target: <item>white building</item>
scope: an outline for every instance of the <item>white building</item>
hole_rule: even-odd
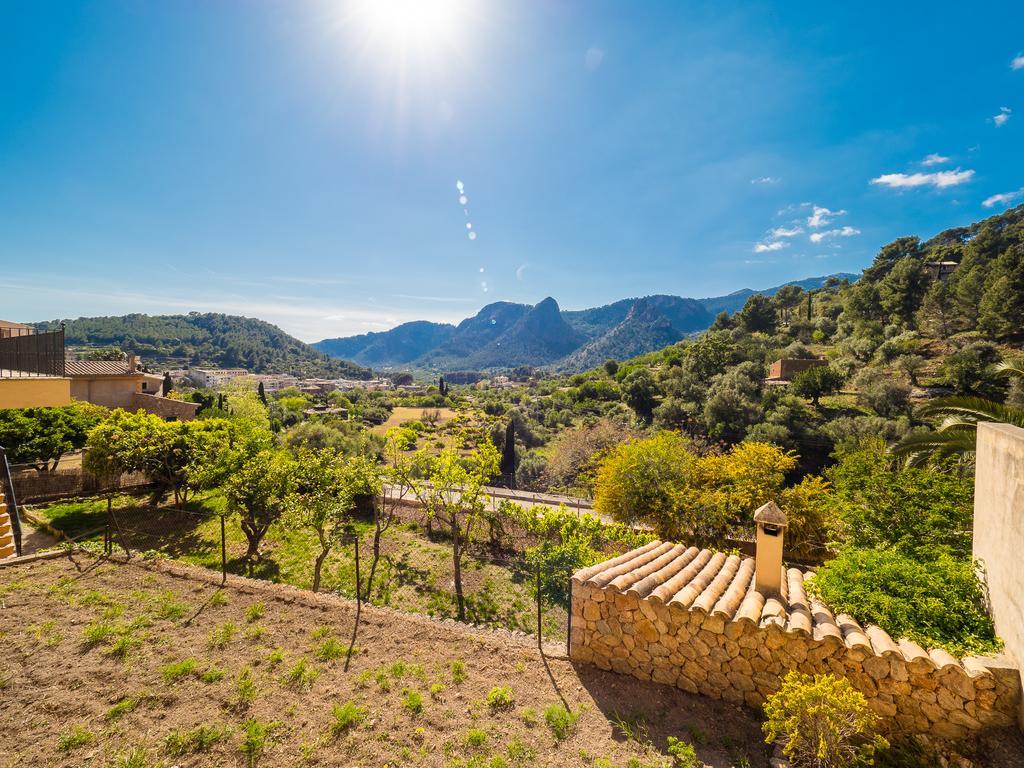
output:
[[[193,380],[197,385],[208,388],[215,389],[221,387],[237,378],[243,377],[248,375],[248,370],[239,368],[233,369],[217,369],[193,368],[189,370],[189,378]]]

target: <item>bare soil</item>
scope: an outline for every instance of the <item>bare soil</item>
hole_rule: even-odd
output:
[[[523,766],[667,767],[666,744],[669,735],[690,741],[708,766],[768,765],[757,715],[734,706],[541,655],[531,639],[364,605],[357,628],[354,602],[231,575],[222,590],[216,573],[170,561],[107,560],[81,553],[0,568],[0,768],[31,766],[365,766],[398,765],[506,767]],[[562,704],[578,719],[561,741],[546,722],[545,709]],[[364,710],[363,720],[332,733],[333,708],[351,702]],[[511,689],[509,707],[489,707],[487,694],[498,685]],[[289,679],[303,660],[311,678],[304,683]],[[268,729],[261,751],[253,722]],[[457,661],[465,665],[465,680],[452,671]],[[354,651],[346,666],[346,653],[356,627]]]

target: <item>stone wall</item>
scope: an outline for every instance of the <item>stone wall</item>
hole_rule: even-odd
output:
[[[1024,565],[1020,556],[1024,549],[1024,429],[1005,424],[978,424],[976,464],[974,537],[973,552],[982,565],[989,595],[990,608],[997,634],[1003,639],[1007,652],[1020,663],[1024,663]],[[1024,729],[1024,707],[1018,714],[1020,726]]]
[[[744,609],[751,592],[740,607],[731,606],[732,619],[714,607],[683,608],[675,599],[665,602],[643,598],[629,591],[591,582],[592,568],[573,576],[571,659],[609,670],[754,707],[762,705],[766,697],[778,689],[782,677],[793,668],[809,674],[830,673],[848,678],[892,730],[958,740],[986,728],[1013,725],[1021,696],[1019,674],[1013,661],[1000,657],[958,659],[941,650],[926,651],[908,640],[895,641],[876,627],[863,628],[845,617],[836,617],[836,633],[795,630],[795,622],[761,620],[762,608]]]

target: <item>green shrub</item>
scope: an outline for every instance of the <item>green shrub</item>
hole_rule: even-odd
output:
[[[254,623],[263,617],[265,613],[265,605],[261,600],[252,604],[246,609],[245,616],[247,623]]]
[[[191,675],[196,671],[197,663],[195,659],[189,658],[178,662],[166,665],[160,669],[164,681],[170,684],[176,683],[182,679]]]
[[[254,719],[248,719],[243,725],[243,739],[240,749],[245,759],[248,768],[254,768],[265,753],[268,740],[273,730],[280,724],[276,722],[264,723]]]
[[[569,737],[575,728],[579,715],[571,712],[562,704],[554,704],[547,707],[544,712],[545,721],[557,741],[562,741]]]
[[[172,730],[165,738],[163,742],[163,750],[171,756],[178,757],[191,753],[208,751],[214,744],[227,736],[229,731],[213,726],[201,725],[185,732],[176,729]]]
[[[992,622],[983,609],[983,592],[972,562],[941,554],[928,561],[917,560],[893,550],[848,548],[820,568],[810,583],[811,589],[837,612],[850,614],[859,621],[876,624],[895,637],[907,637],[927,647],[942,647],[956,655],[983,654],[995,651],[1000,647]]]
[[[492,712],[509,709],[514,706],[514,696],[511,688],[504,686],[499,686],[491,689],[487,695],[486,699],[489,707]]]
[[[318,648],[316,654],[321,661],[330,661],[338,659],[345,654],[345,647],[341,642],[334,638],[326,638]]]
[[[226,623],[212,630],[209,637],[209,646],[219,649],[223,649],[234,638],[236,631],[235,625],[231,622]]]
[[[252,703],[257,698],[257,688],[250,668],[244,667],[239,673],[236,679],[236,690],[238,703],[240,707],[245,707]]]
[[[65,732],[59,737],[57,745],[58,750],[66,753],[85,745],[90,744],[95,738],[92,732],[80,726],[74,726],[70,730]]]
[[[364,707],[358,706],[353,701],[349,701],[344,704],[333,708],[332,713],[333,720],[331,724],[331,732],[333,736],[338,737],[345,734],[352,729],[356,727],[365,720],[368,714],[368,710]]]
[[[766,721],[763,726],[767,742],[783,740],[783,751],[796,768],[847,768],[858,765],[870,765],[875,751],[888,745],[883,738],[874,733],[879,719],[869,707],[866,699],[847,679],[826,675],[809,676],[791,670],[783,680],[780,690],[768,698],[765,704]]]
[[[435,700],[442,700],[446,686],[441,683],[435,683],[430,686],[429,691],[431,698]]]
[[[459,684],[467,678],[467,674],[465,664],[462,660],[456,660],[451,663],[451,674],[453,683]]]
[[[487,733],[482,729],[474,728],[467,731],[464,741],[467,747],[474,748],[480,748],[486,745],[487,739]]]
[[[415,717],[423,712],[423,704],[422,695],[417,691],[410,689],[403,689],[403,698],[402,705],[405,710]]]
[[[699,759],[693,746],[687,742],[671,736],[668,739],[668,747],[667,751],[673,760],[673,766],[676,768],[703,768],[703,762]]]
[[[302,658],[289,669],[284,678],[285,684],[295,689],[304,690],[310,688],[319,675],[319,670],[309,665],[305,658]]]

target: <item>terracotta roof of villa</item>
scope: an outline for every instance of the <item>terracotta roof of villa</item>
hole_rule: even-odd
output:
[[[123,376],[141,374],[132,368],[127,361],[94,361],[68,360],[65,365],[66,374],[70,377]]]
[[[804,584],[807,573],[796,568],[786,569],[781,597],[766,596],[754,588],[755,559],[665,542],[655,541],[622,555],[576,572],[572,577],[576,583],[604,590],[613,590],[668,607],[720,618],[726,622],[744,622],[766,628],[773,625],[788,635],[798,634],[815,640],[841,642],[851,649],[859,648],[868,653],[886,657],[895,655],[909,662],[921,661],[937,668],[956,666],[974,677],[975,672],[946,651],[939,649],[926,650],[909,639],[895,640],[878,626],[861,626],[852,616],[834,613],[828,606],[808,596]]]

